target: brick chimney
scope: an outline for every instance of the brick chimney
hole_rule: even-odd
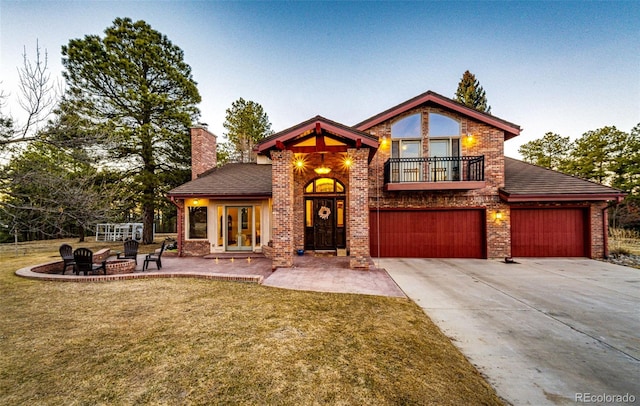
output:
[[[191,140],[192,144],[191,150],[192,180],[197,178],[197,176],[207,171],[216,167],[217,163],[216,151],[217,145],[217,136],[208,131],[206,124],[198,124],[190,129]]]

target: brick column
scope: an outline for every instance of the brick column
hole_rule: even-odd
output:
[[[510,206],[504,203],[497,202],[493,204],[488,204],[486,212],[486,224],[487,246],[487,258],[502,258],[511,257],[511,234],[510,229],[511,219]],[[501,218],[498,218],[497,214],[499,211]]]
[[[369,190],[368,175],[368,159],[369,151],[366,147],[358,150],[349,148],[348,152],[353,159],[353,163],[349,170],[348,209],[348,225],[350,257],[350,267],[353,268],[369,269],[369,261],[370,257],[369,244],[369,215],[368,194]]]
[[[608,206],[605,202],[597,202],[591,204],[589,210],[589,219],[591,239],[591,253],[590,251],[591,258],[598,259],[604,258],[608,256],[608,218],[607,211],[603,210]]]
[[[178,255],[183,256],[184,245],[185,235],[185,224],[184,226],[185,218],[185,212],[184,214],[185,207],[185,203],[184,199],[177,199],[172,202],[176,205],[177,209],[177,241]]]
[[[272,212],[273,216],[272,231],[273,251],[272,268],[275,269],[279,267],[293,267],[294,235],[294,176],[292,160],[293,152],[284,150],[286,151],[275,151],[271,152],[272,165]]]

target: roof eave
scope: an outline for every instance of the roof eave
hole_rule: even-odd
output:
[[[177,193],[175,194],[169,193],[166,195],[172,198],[178,199],[199,198],[204,198],[218,200],[245,200],[249,199],[253,200],[258,199],[267,199],[272,197],[271,193],[240,194],[223,195],[219,195],[208,193]]]
[[[588,201],[615,201],[619,202],[623,200],[627,193],[580,193],[572,194],[568,193],[562,194],[513,194],[500,189],[499,194],[501,199],[509,203],[528,202],[565,202]]]
[[[342,127],[332,123],[328,120],[320,116],[314,118],[276,134],[257,146],[257,152],[263,153],[271,149],[276,148],[277,141],[286,142],[305,132],[316,129],[318,125],[323,129],[329,132],[355,141],[359,139],[363,145],[375,149],[379,148],[379,143],[375,137],[363,132],[346,126]]]

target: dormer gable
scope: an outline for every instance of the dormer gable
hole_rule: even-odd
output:
[[[372,158],[379,146],[378,139],[370,134],[325,118],[321,116],[316,116],[297,125],[272,135],[261,142],[257,147],[258,153],[266,155],[270,150],[290,150],[297,153],[347,152],[348,149],[365,147],[370,148],[370,158]]]
[[[363,121],[352,127],[360,131],[366,131],[380,123],[398,116],[412,109],[421,105],[428,104],[434,105],[443,109],[452,111],[464,116],[471,118],[504,131],[505,141],[514,137],[520,134],[521,130],[520,126],[486,113],[473,109],[453,100],[432,91],[428,91],[424,93],[397,105]]]

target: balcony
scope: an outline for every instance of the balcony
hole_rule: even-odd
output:
[[[486,186],[484,175],[484,156],[467,156],[465,157],[434,157],[412,158],[391,158],[384,164],[384,190],[389,191],[416,190],[464,190],[479,189]]]

